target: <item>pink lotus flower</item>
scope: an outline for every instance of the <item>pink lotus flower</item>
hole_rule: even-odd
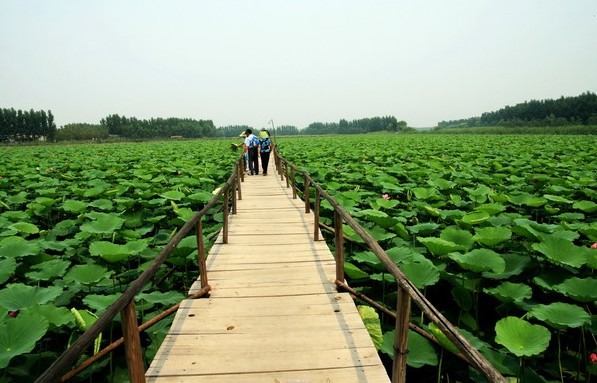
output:
[[[390,194],[383,194],[380,196],[384,199],[389,200],[392,198],[388,195]]]
[[[595,353],[591,353],[589,356],[589,361],[593,364],[597,364],[597,354]]]
[[[597,249],[597,241],[595,244],[594,242],[591,246],[592,249]]]
[[[18,316],[19,312],[17,311],[9,311],[8,314],[8,316],[13,317],[13,318]]]

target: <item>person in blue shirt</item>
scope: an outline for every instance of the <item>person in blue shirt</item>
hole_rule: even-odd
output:
[[[249,171],[249,175],[258,175],[258,168],[259,170],[258,160],[259,140],[256,136],[252,134],[252,130],[248,128],[245,132],[246,136],[244,143],[244,153],[248,153]]]
[[[259,148],[263,172],[263,176],[267,176],[268,167],[269,161],[272,145],[269,132],[264,128],[262,128],[259,134]]]

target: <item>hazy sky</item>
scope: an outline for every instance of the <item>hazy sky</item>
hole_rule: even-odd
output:
[[[98,123],[101,118],[114,113],[143,119],[153,117],[183,117],[213,120],[216,126],[244,124],[260,129],[272,119],[276,125],[306,127],[309,123],[392,115],[414,127],[434,126],[438,121],[470,117],[528,100],[574,96],[586,91],[597,92],[597,0],[378,0],[374,1],[340,0],[237,0],[0,0],[0,108],[52,110],[58,125],[76,122]]]

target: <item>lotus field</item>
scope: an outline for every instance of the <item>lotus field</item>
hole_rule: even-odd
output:
[[[597,278],[594,273],[597,266],[597,138],[592,136],[552,136],[384,135],[278,138],[281,154],[307,171],[369,231],[419,289],[506,376],[526,382],[588,381],[597,374]],[[229,149],[231,140],[0,148],[0,382],[27,382],[37,376],[89,326],[149,264],[184,222],[213,197],[212,192],[228,178],[237,154]],[[409,381],[439,381],[441,375],[452,381],[484,381],[449,351],[455,347],[413,307],[412,322],[435,335],[442,348],[411,332],[409,339]],[[198,274],[195,236],[186,237],[145,292],[135,298],[141,319],[145,321],[182,299]],[[396,285],[372,253],[366,251],[350,228],[345,226],[347,258],[345,266],[349,284],[393,310],[396,304]],[[120,350],[80,375],[75,381],[126,381],[128,372]],[[392,354],[393,321],[362,307],[358,308],[383,356]],[[145,358],[150,362],[169,326],[167,319],[141,335]],[[122,335],[118,319],[84,355],[82,360]],[[204,223],[206,237],[220,229],[223,213],[214,209]],[[321,205],[324,223],[331,224],[331,207],[325,202]]]
[[[190,216],[213,198],[212,191],[228,178],[236,155],[229,151],[225,141],[195,141],[191,142],[24,147],[0,148],[2,159],[0,166],[0,382],[31,382],[91,324],[149,264]],[[191,236],[184,239],[146,291],[135,298],[141,318],[144,322],[184,298],[189,287],[198,275],[196,237]],[[103,371],[93,376],[93,381],[127,381],[128,375],[122,354],[117,354],[80,375],[79,380],[88,380],[92,372]],[[166,333],[169,322],[163,321],[142,335],[145,357],[150,361]],[[121,336],[120,324],[116,321],[109,332],[96,339],[95,349],[86,350],[85,358]],[[222,213],[214,211],[204,223],[206,236],[220,227]]]
[[[518,136],[362,135],[355,136],[278,140],[283,155],[299,167],[305,169],[347,209],[377,240],[408,277],[441,311],[504,375],[527,382],[588,381],[597,374],[597,276],[597,138],[593,136]],[[463,368],[463,363],[446,351],[456,348],[431,324],[415,311],[411,320],[434,335],[445,347],[439,348],[415,333],[410,334],[408,365],[421,368],[408,378],[423,380],[430,375],[448,375],[451,381],[484,381],[477,373]],[[346,273],[350,284],[394,311],[396,302],[396,284],[374,255],[359,245],[359,239],[346,224],[343,231],[355,241],[347,245]],[[381,317],[368,326],[383,353],[392,355],[393,322]],[[331,206],[322,203],[322,214],[331,217]]]

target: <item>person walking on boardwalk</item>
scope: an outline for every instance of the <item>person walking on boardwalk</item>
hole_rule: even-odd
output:
[[[245,143],[244,148],[244,153],[248,152],[249,172],[250,175],[258,175],[259,171],[258,172],[259,167],[258,162],[258,154],[259,140],[256,136],[252,134],[252,130],[248,128],[245,132],[246,136],[244,143]]]
[[[260,154],[263,173],[264,176],[267,176],[268,167],[269,161],[272,145],[270,138],[269,132],[264,128],[262,128],[259,134],[259,140]]]

